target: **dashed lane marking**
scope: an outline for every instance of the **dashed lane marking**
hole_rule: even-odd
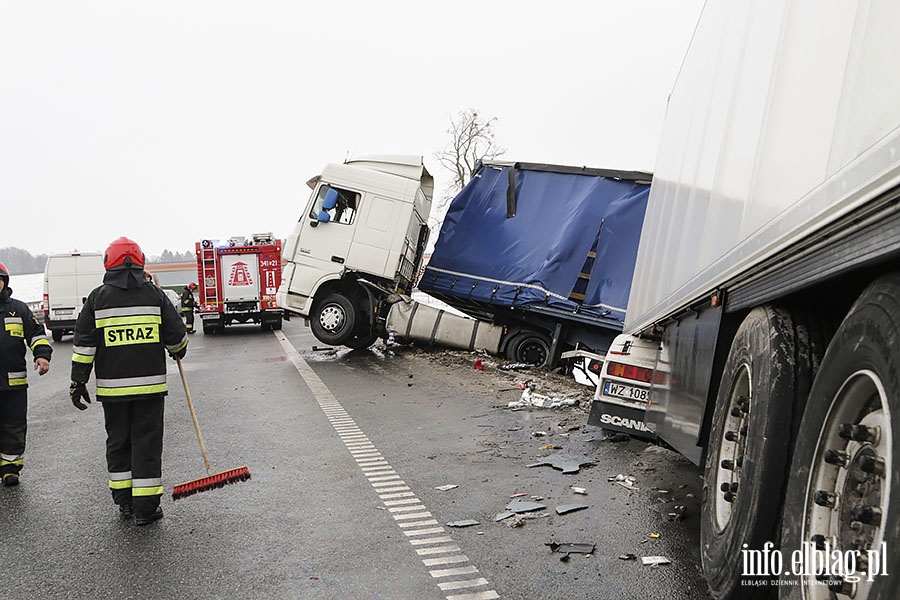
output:
[[[433,579],[442,579],[436,584],[441,592],[455,592],[445,596],[446,600],[494,600],[500,597],[485,577],[475,577],[479,572],[467,557],[425,506],[415,495],[326,386],[281,331],[273,332],[291,361],[313,394],[323,413],[378,496],[398,527],[403,533],[425,567],[445,567],[428,570]]]

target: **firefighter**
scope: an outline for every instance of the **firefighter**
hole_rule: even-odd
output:
[[[26,346],[30,347],[34,361],[34,368],[41,376],[48,372],[52,350],[44,328],[36,319],[26,304],[11,297],[13,290],[9,287],[10,273],[4,264],[0,262],[0,316],[3,322],[0,331],[0,475],[4,486],[18,485],[23,462],[26,442],[27,420],[27,393]]]
[[[192,334],[194,333],[194,313],[197,308],[197,304],[193,295],[193,290],[197,289],[197,283],[192,282],[185,287],[181,295],[181,313],[186,322],[187,333]]]
[[[160,498],[164,491],[161,478],[163,434],[164,400],[167,393],[166,376],[166,350],[172,358],[184,358],[188,342],[184,325],[176,310],[160,288],[143,280],[145,257],[137,243],[122,236],[110,244],[103,257],[106,272],[102,284],[89,294],[76,323],[73,345],[70,396],[75,407],[84,411],[91,400],[86,387],[92,368],[96,373],[96,394],[103,407],[106,431],[106,457],[112,498],[123,517],[134,517],[136,525],[146,525],[161,518]]]

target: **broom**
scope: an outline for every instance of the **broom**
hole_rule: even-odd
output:
[[[207,472],[207,476],[192,480],[175,486],[172,491],[173,501],[194,494],[222,487],[228,484],[244,481],[250,479],[251,475],[247,466],[211,474],[209,460],[185,376],[181,360],[176,357],[178,367],[185,393]]]

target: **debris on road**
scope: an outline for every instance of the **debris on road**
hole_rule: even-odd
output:
[[[664,556],[646,556],[641,559],[643,565],[647,566],[666,565],[671,564],[671,560]]]
[[[667,516],[669,521],[678,522],[682,521],[685,515],[686,511],[686,506],[682,505],[676,505],[671,512],[669,512]]]
[[[527,467],[550,466],[567,474],[579,473],[581,466],[593,466],[596,464],[585,457],[568,454],[555,454],[547,457],[539,462],[528,464]]]
[[[507,364],[503,364],[498,367],[500,370],[511,371],[529,370],[532,365],[525,363],[511,363]]]
[[[447,485],[443,485],[435,487],[434,489],[440,491],[448,491],[450,490],[458,487],[458,485],[454,484],[445,484]]]
[[[589,543],[561,543],[549,542],[544,544],[551,549],[551,552],[555,552],[567,554],[574,553],[589,555],[593,554],[595,549],[595,544]]]
[[[608,479],[609,482],[615,483],[627,489],[639,489],[636,483],[636,478],[633,476],[627,476],[619,474],[615,476],[610,476]]]
[[[481,358],[477,358],[474,363],[473,368],[476,370],[480,371],[484,371],[484,369],[483,362]]]
[[[506,526],[512,528],[516,528],[524,526],[525,522],[528,520],[544,518],[550,515],[546,513],[531,513],[527,514],[523,513],[524,514],[513,514],[511,519],[507,521]]]
[[[510,495],[510,498],[516,498],[528,496],[528,493],[524,492],[521,492],[517,493]]]
[[[579,504],[566,504],[557,506],[555,510],[558,515],[563,515],[572,512],[589,508],[589,505]]]
[[[513,516],[517,514],[509,511],[505,511],[500,513],[494,518],[495,522],[499,522]]]
[[[558,408],[566,406],[577,406],[578,400],[570,395],[552,397],[533,392],[531,387],[526,386],[519,401],[508,402],[507,408],[533,407],[540,408]]]
[[[650,533],[650,538],[652,539],[656,539],[660,538],[660,534],[658,533]]]
[[[558,450],[562,449],[561,447],[554,444],[547,444],[537,448],[540,450]]]
[[[585,495],[587,494],[587,490],[586,489],[581,487],[571,486],[570,488],[573,492],[577,494]]]
[[[626,561],[636,560],[637,558],[636,554],[631,553],[627,553],[618,556],[618,559]]]
[[[546,506],[537,502],[533,502],[519,499],[515,499],[508,503],[505,510],[518,514],[521,513],[531,512],[544,509],[546,508]]]
[[[449,527],[455,527],[459,528],[472,526],[481,524],[478,520],[467,519],[469,520],[464,520],[449,522],[445,524]]]

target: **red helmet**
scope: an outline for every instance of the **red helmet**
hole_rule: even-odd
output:
[[[193,291],[193,290],[197,289],[198,286],[197,283],[192,282],[187,286],[188,288],[189,289]]]
[[[121,266],[134,267],[143,267],[145,263],[145,256],[139,245],[132,240],[123,236],[115,240],[109,245],[104,254],[104,266],[106,270]]]
[[[0,261],[0,279],[3,279],[6,286],[9,286],[10,273],[8,268]]]

